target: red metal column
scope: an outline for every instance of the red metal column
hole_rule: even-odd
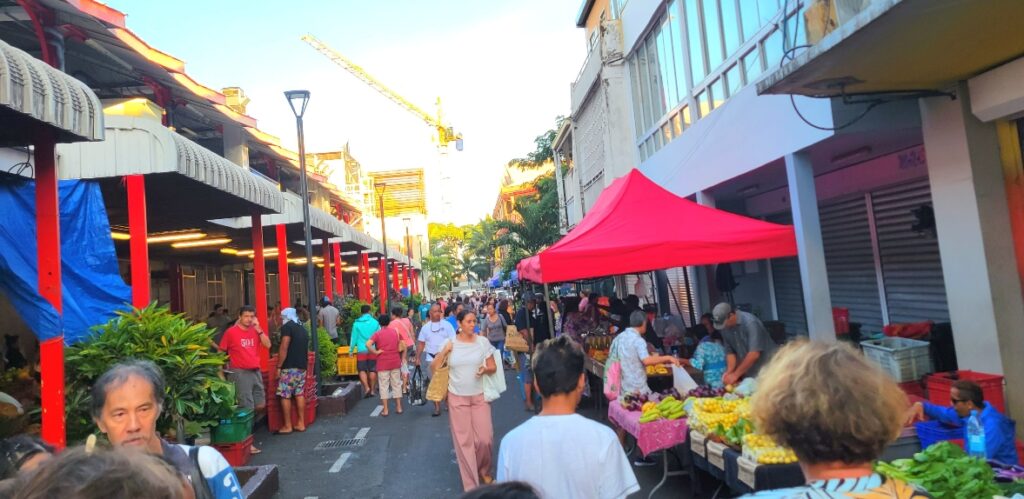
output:
[[[385,278],[387,271],[387,262],[385,258],[379,256],[379,266],[380,268],[378,276],[379,288],[379,295],[380,313],[383,314],[387,313],[386,309],[387,307],[387,287],[385,283]]]
[[[390,285],[393,289],[399,288],[399,264],[396,260],[395,262],[391,262],[392,272],[392,277]]]
[[[361,258],[362,264],[362,279],[360,285],[362,295],[362,301],[368,303],[372,302],[372,296],[371,298],[372,291],[370,287],[369,260],[369,254],[363,253]]]
[[[333,300],[333,295],[331,259],[331,250],[326,238],[324,238],[322,246],[323,248],[323,265],[324,277],[323,275],[324,283],[324,296],[328,298],[328,300]]]
[[[332,243],[332,249],[334,266],[335,280],[335,293],[344,297],[345,293],[343,279],[343,269],[344,263],[341,257],[341,248],[340,243]]]
[[[41,137],[35,144],[36,208],[38,275],[39,292],[56,310],[58,314],[62,314],[62,298],[58,184],[54,149],[55,145],[52,136]],[[64,448],[66,444],[65,417],[63,336],[60,330],[56,336],[40,343],[42,418],[42,436],[45,441],[59,448]]]
[[[410,291],[412,294],[416,294],[419,292],[417,282],[418,282],[417,277],[417,271],[411,268],[410,273],[411,287]]]
[[[143,175],[130,175],[126,177],[128,205],[128,215],[130,239],[130,258],[132,297],[133,306],[140,309],[149,305],[151,301],[151,284],[147,237],[148,233],[148,223],[146,201],[145,180]]]
[[[278,263],[279,285],[279,297],[282,309],[290,307],[290,288],[288,263],[286,226],[278,223],[275,227],[278,253],[277,259]]]
[[[402,276],[402,288],[408,289],[411,295],[412,291],[409,287],[409,278],[410,270],[408,266],[403,269]]]
[[[264,251],[263,228],[260,213],[254,213],[251,218],[254,259],[254,292],[255,296],[254,305],[260,326],[267,332],[269,327],[268,316],[266,267]],[[260,364],[262,372],[267,372],[269,364],[269,350],[260,344]]]

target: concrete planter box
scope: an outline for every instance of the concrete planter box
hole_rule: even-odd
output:
[[[322,417],[336,415],[344,415],[351,411],[355,406],[363,397],[362,385],[358,382],[343,382],[336,385],[330,393],[326,393],[320,396],[318,400],[318,414]]]
[[[279,490],[279,473],[276,465],[264,465],[258,466],[235,467],[234,470],[243,488],[243,496],[252,499],[270,499],[274,497]]]

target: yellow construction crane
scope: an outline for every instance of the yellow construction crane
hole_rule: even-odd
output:
[[[449,143],[454,142],[457,150],[462,152],[463,148],[462,134],[454,132],[453,127],[443,124],[441,110],[441,101],[439,97],[436,102],[437,110],[436,116],[430,114],[410,102],[368,73],[361,67],[328,46],[314,36],[308,34],[303,36],[302,40],[310,45],[319,52],[387,98],[418,117],[435,130],[437,134],[435,138],[442,153],[446,151]]]

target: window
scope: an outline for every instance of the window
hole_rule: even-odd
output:
[[[669,37],[669,33],[663,24],[663,28],[659,31],[656,37],[656,41],[660,75],[662,82],[662,88],[658,89],[661,96],[661,105],[662,109],[667,109],[675,106],[678,101],[676,83],[674,76],[675,72],[671,49],[668,41]]]
[[[756,1],[758,9],[761,25],[766,25],[771,23],[781,8],[783,0],[747,0],[752,2]]]
[[[783,50],[783,38],[780,30],[775,30],[763,43],[763,44],[767,67],[771,70],[777,69],[782,64]]]
[[[704,79],[707,74],[703,52],[703,47],[702,32],[698,9],[697,0],[686,0],[685,7],[685,13],[689,51],[692,83],[696,84]]]
[[[717,67],[724,60],[725,54],[723,51],[721,26],[719,14],[717,6],[717,0],[702,0],[702,11],[706,36],[708,63],[708,69],[711,70]]]
[[[761,59],[761,54],[759,48],[755,46],[755,49],[742,57],[742,63],[746,77],[746,82],[752,82],[756,81],[757,77],[761,75],[763,71],[763,67]]]
[[[725,71],[725,76],[728,90],[728,94],[730,97],[734,95],[743,87],[743,83],[740,71],[739,65],[734,65]]]
[[[706,116],[711,110],[709,102],[708,92],[706,90],[699,93],[695,98],[697,102],[698,108],[698,118]]]
[[[646,133],[650,125],[654,118],[653,117],[650,101],[647,97],[650,89],[650,83],[647,52],[646,45],[641,45],[638,52],[637,59],[639,62],[638,67],[640,96],[643,113],[643,123],[642,132]]]
[[[736,52],[740,46],[741,40],[740,23],[736,0],[721,0],[720,6],[721,6],[722,27],[725,43],[725,52],[727,56]]]
[[[672,124],[670,121],[665,123],[662,127],[661,131],[663,138],[663,144],[667,144],[672,141],[673,137],[672,128]]]
[[[749,40],[755,35],[764,24],[761,20],[758,10],[758,2],[755,0],[739,0],[740,18],[742,25],[743,40]]]
[[[674,136],[679,137],[684,130],[683,120],[682,115],[687,112],[687,109],[684,107],[677,113],[671,118]]]
[[[665,104],[662,96],[661,79],[659,73],[659,64],[657,57],[656,37],[649,37],[646,42],[646,51],[648,59],[648,68],[650,77],[649,86],[647,89],[650,100],[650,105],[652,121],[654,121],[665,113]],[[654,123],[648,123],[649,126]]]
[[[631,80],[631,86],[633,105],[632,107],[634,119],[636,137],[640,139],[646,131],[642,102],[642,87],[639,70],[639,65],[638,58],[634,57],[629,62],[629,68]]]
[[[675,62],[675,77],[677,89],[677,99],[672,103],[673,107],[683,100],[688,93],[686,81],[683,54],[683,44],[681,34],[682,25],[680,24],[682,18],[679,10],[681,6],[681,1],[673,0],[668,9],[668,16],[665,25],[668,27],[669,33],[668,43]]]
[[[714,109],[722,106],[727,98],[725,91],[725,85],[722,78],[718,78],[709,85],[711,91],[712,107]]]

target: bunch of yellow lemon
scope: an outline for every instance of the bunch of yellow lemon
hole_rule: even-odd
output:
[[[770,437],[766,435],[751,433],[743,437],[743,454],[750,457],[760,464],[788,464],[797,462],[797,458],[794,452],[790,449],[781,446]]]
[[[732,400],[725,400],[721,398],[694,398],[690,422],[691,426],[703,433],[713,432],[719,429],[727,431],[737,424],[744,414],[749,412],[749,403],[746,399]]]

